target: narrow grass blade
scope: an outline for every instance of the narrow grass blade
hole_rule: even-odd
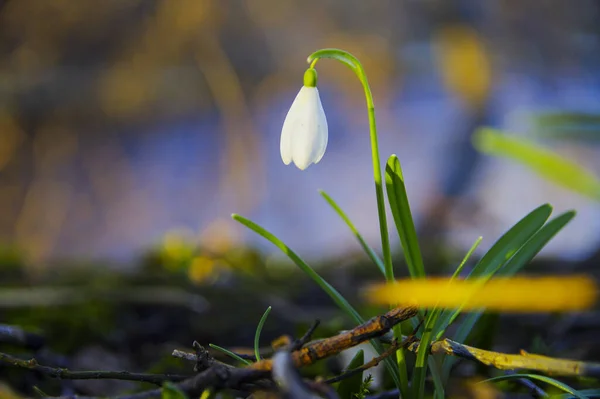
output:
[[[233,214],[232,218],[239,222],[271,242],[285,254],[324,291],[328,294],[335,303],[343,310],[352,317],[353,320],[359,324],[363,322],[360,316],[341,294],[326,281],[311,267],[283,242],[267,230],[253,222],[237,214]]]
[[[488,128],[481,128],[473,134],[473,144],[478,151],[492,155],[508,158],[521,163],[548,180],[600,202],[600,180],[591,173],[574,162],[536,144],[518,137],[509,136],[499,131]]]
[[[232,214],[232,218],[260,235],[272,243],[284,253],[306,274],[322,289],[329,295],[336,305],[345,312],[358,324],[364,323],[364,321],[357,311],[351,306],[343,296],[282,241],[274,235],[259,225],[237,214]],[[404,393],[408,393],[408,385],[407,378],[401,377],[396,363],[388,356],[384,361],[396,386]],[[371,340],[370,342],[374,349],[381,355],[384,351],[383,346],[377,340]]]
[[[509,277],[514,275],[518,272],[534,258],[545,246],[575,215],[575,211],[570,211],[562,214],[551,220],[547,223],[530,238],[526,243],[506,264],[497,274],[502,276]],[[456,342],[464,343],[472,329],[475,325],[481,316],[482,312],[475,312],[467,315],[456,332],[453,338]],[[447,380],[452,367],[456,360],[454,357],[446,357],[443,362],[442,369],[443,381]],[[443,331],[435,338],[439,339]]]
[[[352,376],[341,381],[338,386],[337,391],[339,399],[355,399],[355,394],[359,393],[360,388],[362,383],[362,379],[363,373],[361,372]],[[346,372],[356,369],[364,364],[364,350],[359,350],[350,362],[345,371]]]
[[[426,276],[421,253],[407,195],[402,171],[399,159],[396,155],[392,155],[387,162],[385,175],[388,198],[397,230],[400,238],[404,254],[411,277],[418,278]]]
[[[209,348],[210,347],[216,350],[220,351],[236,360],[246,365],[250,365],[252,363],[251,362],[224,348],[214,344],[209,344]]]
[[[260,351],[260,337],[263,327],[270,312],[272,308],[273,307],[269,306],[264,313],[259,322],[255,333],[254,345],[254,349],[256,361],[260,361],[261,360]]]
[[[510,374],[491,378],[481,382],[497,382],[507,380],[515,379],[524,378],[532,380],[536,380],[544,382],[561,390],[570,394],[579,399],[588,399],[588,397],[582,393],[567,385],[555,379],[546,376],[534,374]]]
[[[453,279],[459,276],[463,269],[466,264],[474,252],[480,244],[483,238],[483,237],[479,236],[470,248],[463,258],[461,262],[454,272],[452,276],[452,280]]]
[[[385,278],[385,267],[383,262],[378,256],[375,252],[366,242],[355,226],[348,217],[334,200],[323,190],[319,190],[319,192],[326,201],[342,219],[346,224],[359,242],[363,249],[367,254],[371,260],[375,263]]]

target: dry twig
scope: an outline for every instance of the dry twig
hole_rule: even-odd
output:
[[[416,315],[418,310],[413,307],[405,307],[401,308],[396,308],[382,315],[375,317],[361,325],[332,337],[311,342],[296,351],[292,352],[292,356],[295,366],[298,367],[309,365],[317,361],[340,353],[345,350],[360,344],[365,341],[381,336],[388,332],[393,326]],[[271,359],[266,359],[248,366],[253,369],[264,370],[270,370],[272,366]]]
[[[124,371],[73,371],[63,368],[57,368],[41,365],[34,359],[26,360],[20,359],[4,353],[0,353],[0,363],[39,372],[50,377],[60,379],[80,380],[89,379],[109,379],[145,382],[160,385],[167,381],[181,381],[189,377],[182,375],[160,374],[135,373]]]

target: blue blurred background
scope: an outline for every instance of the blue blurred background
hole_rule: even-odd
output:
[[[361,88],[349,69],[326,59],[318,63],[319,86],[330,129],[329,147],[322,161],[303,172],[280,162],[279,137],[284,117],[302,83],[306,57],[318,48],[335,47],[350,51],[363,62],[375,96],[382,158],[397,153],[403,165],[409,196],[426,251],[429,242],[465,251],[479,235],[483,235],[482,253],[504,231],[537,205],[550,201],[557,211],[575,208],[579,215],[540,255],[580,260],[599,249],[600,207],[589,200],[548,183],[521,166],[480,155],[473,150],[470,137],[475,127],[488,125],[534,139],[600,174],[600,125],[595,115],[600,113],[600,3],[590,0],[577,2],[493,0],[487,1],[404,1],[133,0],[74,1],[0,0],[0,241],[4,248],[21,250],[34,268],[62,259],[108,259],[121,265],[153,246],[180,235],[208,247],[254,244],[268,253],[274,249],[229,219],[232,211],[255,219],[309,259],[324,259],[358,253],[361,249],[345,226],[316,192],[323,188],[343,207],[370,244],[379,247],[379,237],[366,114]],[[539,116],[549,112],[567,112],[587,116],[559,126],[540,122]],[[399,248],[398,238],[391,236],[395,249]]]

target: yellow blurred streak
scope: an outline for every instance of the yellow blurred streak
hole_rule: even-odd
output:
[[[25,251],[32,265],[37,265],[41,260],[46,259],[50,255],[59,236],[66,216],[71,204],[72,188],[67,184],[57,181],[52,181],[41,179],[32,183],[25,197],[22,208],[15,226],[15,235],[17,246]]]
[[[99,93],[104,111],[110,115],[120,117],[134,115],[138,112],[147,111],[147,106],[156,99],[160,82],[159,78],[166,68],[181,65],[198,38],[204,36],[207,26],[212,26],[218,19],[210,0],[182,0],[177,2],[167,1],[159,2],[156,11],[140,24],[142,28],[140,35],[135,35],[125,43],[119,60],[111,68],[107,69],[99,82]]]
[[[13,116],[5,112],[0,112],[0,170],[1,172],[14,157],[19,147],[26,138],[25,134],[22,130]]]
[[[446,278],[435,278],[412,280],[400,280],[390,284],[381,284],[369,287],[364,294],[368,300],[374,303],[390,305],[417,305],[424,308],[432,308],[438,306],[442,308],[461,308],[465,310],[475,310],[485,308],[490,310],[512,312],[543,312],[584,310],[594,305],[597,295],[597,284],[591,279],[584,276],[563,276],[557,277],[529,278],[525,277],[505,278],[498,278],[487,281],[477,279],[469,280],[450,280]]]
[[[489,93],[491,85],[491,68],[488,54],[484,44],[475,30],[462,26],[453,26],[442,29],[435,38],[438,62],[444,82],[448,89],[472,106],[481,105],[486,99]]]
[[[262,193],[266,192],[265,162],[261,154],[260,137],[255,130],[254,122],[246,101],[240,80],[230,60],[214,34],[204,36],[201,41],[202,55],[198,54],[197,61],[198,67],[203,74],[214,101],[221,114],[221,121],[226,144],[226,152],[222,158],[222,166],[224,174],[220,182],[220,197],[232,202],[224,204],[247,214],[261,201]]]

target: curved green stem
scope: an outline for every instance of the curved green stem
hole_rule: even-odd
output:
[[[343,50],[335,49],[323,49],[315,52],[308,57],[308,61],[313,69],[317,61],[321,58],[331,58],[339,61],[350,67],[354,72],[363,86],[368,113],[373,166],[380,229],[382,248],[385,270],[386,280],[393,281],[394,277],[389,240],[385,207],[382,183],[382,176],[378,145],[377,129],[376,124],[374,103],[370,87],[364,70],[359,60],[351,54]]]
[[[376,124],[374,103],[370,87],[364,70],[359,60],[351,54],[343,50],[337,49],[323,49],[315,52],[309,56],[307,60],[311,68],[314,68],[318,60],[322,58],[330,58],[341,62],[349,67],[357,76],[363,87],[365,95],[368,114],[373,168],[380,229],[385,274],[386,280],[390,282],[394,280],[394,276],[388,232],[387,222],[383,191],[381,165],[378,146],[377,128]],[[397,360],[400,376],[400,390],[402,398],[408,398],[409,393],[408,386],[408,381],[405,358],[403,348],[397,351]],[[394,335],[397,339],[401,339],[401,330],[398,325],[394,330]]]

